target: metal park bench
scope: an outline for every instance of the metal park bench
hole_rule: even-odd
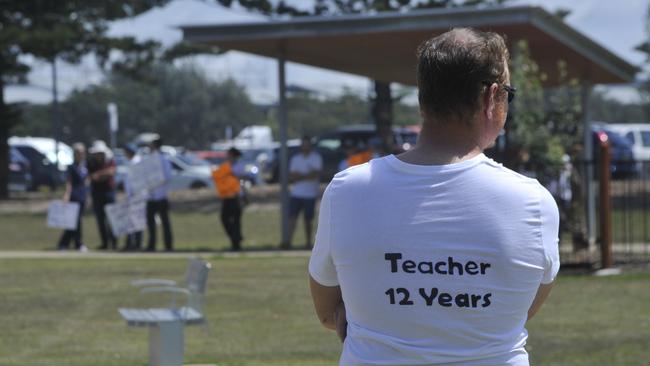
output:
[[[159,279],[145,279],[133,281],[132,284],[142,288],[140,293],[168,293],[172,295],[171,303],[168,307],[160,308],[118,308],[119,313],[127,322],[129,326],[149,327],[149,366],[182,366],[184,349],[184,325],[207,324],[203,310],[203,296],[205,292],[207,277],[212,265],[197,258],[189,258],[184,287],[178,286],[175,281]],[[180,294],[186,296],[187,300],[184,306],[178,307],[176,297]]]

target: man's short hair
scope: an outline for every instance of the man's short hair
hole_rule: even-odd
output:
[[[154,148],[159,149],[162,147],[163,143],[163,142],[162,138],[159,137],[154,139],[151,142],[151,144]]]
[[[75,142],[72,146],[73,151],[78,151],[85,152],[85,145],[81,142]]]
[[[485,83],[503,83],[505,79],[505,64],[510,57],[503,37],[495,33],[489,32],[484,32],[469,28],[456,28],[424,42],[418,47],[418,68],[417,72],[418,96],[420,107],[426,115],[436,120],[442,120],[452,117],[468,122],[479,106],[479,96],[486,87]]]

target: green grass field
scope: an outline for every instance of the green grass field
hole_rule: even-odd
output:
[[[218,212],[203,212],[171,211],[172,228],[175,241],[175,248],[179,250],[208,251],[229,249],[230,243],[222,226]],[[0,251],[9,250],[54,250],[61,234],[60,230],[46,228],[46,217],[42,214],[22,214],[0,215]],[[243,245],[243,249],[263,249],[278,248],[281,239],[279,210],[268,209],[245,210],[242,220],[242,231],[245,239]],[[87,212],[83,220],[83,235],[84,241],[90,249],[97,248],[100,244],[95,218]],[[294,236],[294,246],[302,248],[306,242],[301,218]],[[158,249],[162,250],[162,232],[158,227]],[[120,246],[124,245],[124,238],[120,238]],[[146,233],[144,239],[146,244]]]
[[[147,331],[143,328],[128,328],[115,309],[121,306],[153,305],[164,299],[138,295],[128,283],[132,279],[145,277],[180,278],[186,264],[184,259],[0,259],[0,365],[98,365],[145,365],[147,361]],[[278,366],[283,365],[336,365],[340,346],[334,334],[321,328],[313,314],[306,278],[307,258],[272,257],[268,258],[230,258],[214,257],[206,302],[211,334],[206,334],[201,327],[188,327],[186,333],[186,363],[212,363],[221,366],[250,365]],[[650,274],[631,274],[615,277],[561,276],[547,304],[528,327],[530,334],[528,347],[533,365],[649,365],[650,358]]]

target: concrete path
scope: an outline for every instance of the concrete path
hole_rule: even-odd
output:
[[[150,253],[148,252],[124,252],[102,251],[91,251],[83,253],[76,251],[71,250],[67,251],[0,251],[0,260],[7,259],[71,259],[82,258],[105,259],[158,259],[185,258],[193,256],[204,257],[245,258],[284,257],[309,257],[312,252],[308,250],[289,250],[247,251],[237,252],[215,251],[197,252],[193,251],[159,252]]]

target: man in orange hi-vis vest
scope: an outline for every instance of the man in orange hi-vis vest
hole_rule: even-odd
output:
[[[366,163],[375,158],[380,157],[384,154],[381,153],[381,140],[377,137],[372,137],[368,142],[368,149],[355,154],[352,154],[347,160],[346,168]]]
[[[221,216],[221,220],[225,230],[231,241],[231,246],[233,251],[239,251],[241,247],[242,236],[241,231],[241,220],[242,210],[240,202],[240,177],[242,174],[241,167],[236,163],[241,155],[240,151],[233,147],[228,150],[227,160],[216,169],[213,169],[212,175],[218,194],[222,201]]]

